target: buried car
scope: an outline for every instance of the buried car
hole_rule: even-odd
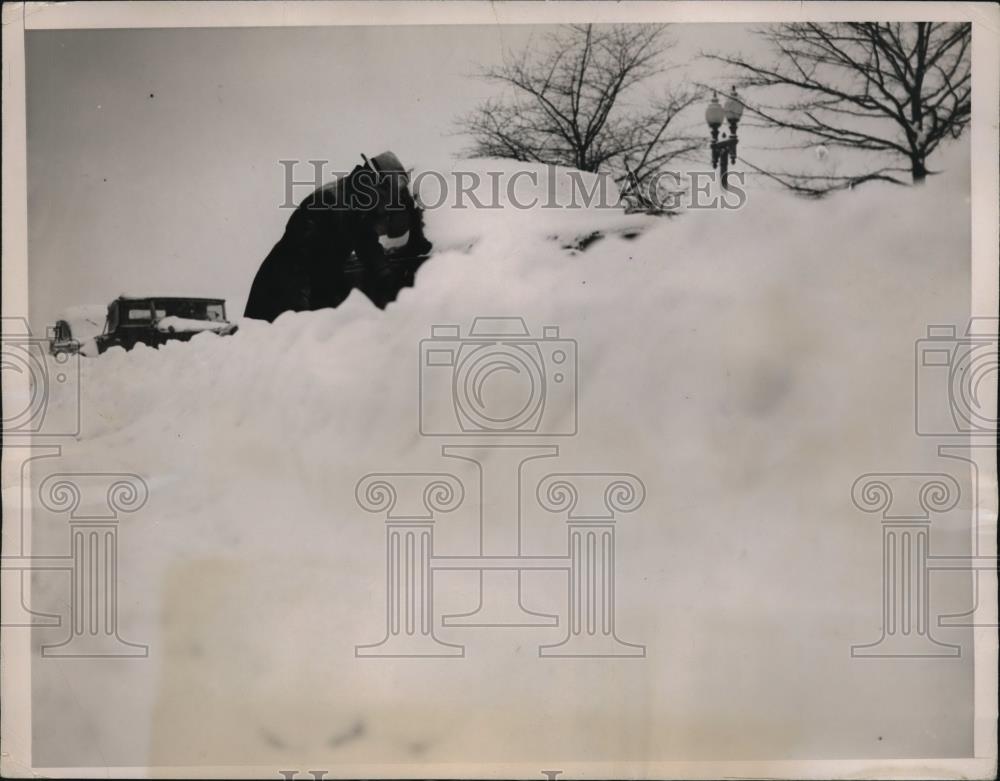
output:
[[[233,334],[238,327],[227,320],[224,299],[178,297],[137,297],[121,296],[108,305],[104,332],[96,338],[97,351],[101,353],[112,347],[122,347],[128,351],[139,343],[155,347],[170,341],[187,341],[197,334],[208,331],[219,335]]]

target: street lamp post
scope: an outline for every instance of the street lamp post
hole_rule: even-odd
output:
[[[717,93],[713,93],[713,98],[705,112],[705,119],[711,130],[711,148],[713,169],[719,168],[723,189],[728,190],[728,167],[730,163],[735,164],[737,157],[736,153],[738,141],[737,127],[743,112],[743,106],[738,97],[734,87],[724,106],[720,105]],[[724,119],[729,122],[729,136],[720,138],[720,129]]]

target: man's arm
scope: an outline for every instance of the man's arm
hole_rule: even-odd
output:
[[[417,256],[426,255],[431,251],[433,244],[424,236],[424,228],[423,211],[416,203],[408,191],[404,189],[402,196],[402,203],[407,212],[408,226],[408,238],[406,244],[390,253],[393,258],[413,258]]]
[[[357,286],[379,309],[384,309],[396,296],[398,289],[393,280],[394,269],[374,229],[365,224],[355,237],[354,247],[359,267]]]

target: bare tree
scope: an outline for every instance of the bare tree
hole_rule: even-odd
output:
[[[782,148],[804,148],[818,143],[828,147],[841,147],[875,153],[884,163],[852,176],[815,176],[756,169],[801,192],[815,194],[872,180],[906,183],[898,175],[909,173],[913,183],[922,183],[928,174],[927,160],[943,141],[960,137],[970,121],[971,67],[969,52],[972,25],[965,23],[922,22],[916,23],[802,23],[784,24],[761,31],[778,56],[771,67],[738,56],[706,55],[737,68],[740,88],[772,88],[780,103],[745,103],[748,113],[764,126],[788,130],[805,136],[807,141]]]
[[[673,160],[703,145],[703,140],[673,132],[679,114],[697,99],[697,92],[669,86],[657,96],[645,96],[641,110],[626,102],[632,92],[668,70],[662,56],[670,46],[662,26],[620,25],[601,27],[574,24],[546,37],[542,45],[516,54],[507,53],[503,65],[483,71],[477,75],[506,89],[505,95],[488,101],[458,120],[458,127],[475,139],[471,154],[567,166],[590,172],[609,171],[618,183],[630,177],[635,185],[643,183]]]

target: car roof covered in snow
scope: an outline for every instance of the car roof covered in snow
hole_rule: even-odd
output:
[[[124,302],[135,301],[147,301],[151,300],[164,301],[200,301],[214,303],[225,303],[225,299],[189,296],[171,296],[151,295],[143,296],[121,295],[115,300]]]

